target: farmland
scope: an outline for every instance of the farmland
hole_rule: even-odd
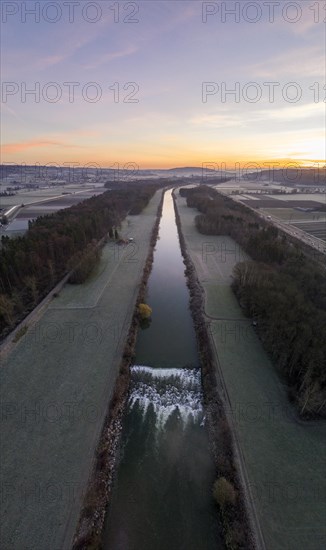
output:
[[[200,282],[205,292],[205,309],[218,367],[218,375],[224,382],[226,390],[224,397],[228,413],[234,423],[241,448],[251,491],[257,511],[267,548],[274,550],[302,548],[316,550],[325,544],[326,534],[324,523],[326,500],[326,486],[324,476],[325,448],[323,443],[326,433],[325,423],[308,424],[298,421],[293,408],[289,403],[285,388],[263,348],[252,325],[243,314],[230,288],[232,268],[245,255],[230,237],[200,235],[195,228],[194,219],[198,211],[187,207],[184,199],[179,197],[177,201],[182,224],[183,233]],[[221,254],[222,249],[230,252]]]
[[[294,201],[292,200],[299,201],[305,203],[306,201],[310,201],[319,202],[325,205],[326,201],[326,194],[324,193],[297,193],[293,194],[291,193],[287,193],[289,194],[281,195],[273,195],[272,193],[271,197],[277,199],[275,200],[288,201]]]
[[[278,199],[274,197],[267,195],[263,198],[244,199],[240,201],[255,208],[299,208],[313,208],[317,210],[324,205],[324,202],[320,199],[315,198],[314,200],[309,199],[301,200],[293,199],[295,198],[284,200]]]
[[[293,225],[299,229],[315,237],[325,241],[326,243],[326,223],[325,219],[322,221],[310,221],[292,222]]]
[[[310,242],[307,236],[311,236],[320,241],[315,241],[315,245],[319,246],[321,240],[326,241],[326,216],[325,212],[326,196],[324,193],[312,193],[308,194],[298,193],[289,193],[276,195],[270,194],[261,196],[259,195],[250,197],[250,195],[234,195],[233,198],[238,201],[242,202],[248,206],[257,210],[266,216],[271,216],[274,223],[279,221],[284,229],[292,230],[293,234],[304,240]],[[300,230],[304,233],[295,232],[295,228]]]
[[[2,460],[1,469],[3,493],[2,498],[2,548],[70,548],[96,445],[113,388],[130,323],[161,195],[159,190],[141,215],[126,218],[120,234],[125,237],[133,235],[134,243],[123,248],[108,242],[104,248],[101,262],[92,277],[82,286],[66,285],[45,311],[43,315],[18,341],[9,355],[3,358],[2,375]]]
[[[288,225],[291,225],[303,231],[308,234],[320,239],[326,241],[326,216],[325,212],[317,211],[306,212],[297,210],[293,208],[261,208],[261,211],[267,215],[271,215]]]
[[[313,222],[317,221],[322,222],[326,222],[326,214],[322,212],[318,211],[306,212],[298,210],[291,208],[281,207],[283,208],[262,208],[261,210],[266,213],[274,216],[286,222],[291,223],[303,221]]]
[[[67,185],[46,187],[35,189],[24,189],[18,190],[14,195],[4,196],[0,198],[1,206],[3,208],[9,208],[14,205],[23,203],[25,205],[53,199],[55,197],[62,197],[67,199],[76,193],[81,193],[90,194],[99,190],[99,188],[94,185],[86,184],[69,184]],[[6,191],[6,189],[0,188],[1,190]],[[62,193],[68,193],[63,196]]]
[[[103,193],[106,190],[102,187],[96,187],[93,185],[67,185],[63,186],[56,186],[51,188],[47,188],[31,190],[22,189],[13,195],[0,197],[0,204],[3,214],[15,206],[19,207],[9,217],[10,224],[5,228],[0,229],[0,234],[11,236],[22,234],[28,229],[28,221],[43,215],[50,214],[58,210],[69,207],[95,195]]]

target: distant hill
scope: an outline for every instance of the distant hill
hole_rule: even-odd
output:
[[[254,179],[258,181],[271,181],[280,183],[285,186],[301,185],[306,186],[326,186],[326,167],[317,169],[309,168],[294,169],[288,168],[290,169],[265,170],[257,173],[253,173],[243,176],[243,179]]]
[[[215,171],[216,170],[200,167],[179,167],[175,168],[167,169],[166,172],[172,172],[185,174],[189,174],[202,173],[203,170],[214,173]]]
[[[152,170],[156,174],[162,177],[166,176],[173,177],[206,177],[231,177],[235,173],[230,171],[223,171],[215,170],[210,168],[202,167],[177,167],[168,169]]]
[[[98,169],[95,167],[89,167],[83,168],[82,166],[73,168],[53,166],[49,165],[45,166],[11,165],[0,165],[0,177],[4,178],[11,175],[24,173],[33,174],[39,176],[44,174],[48,175],[52,173],[56,174],[60,173],[60,177],[64,177],[68,172],[72,170],[77,174],[81,174],[85,171],[89,174],[95,174],[99,172],[102,175],[113,175],[118,172],[122,176],[132,175],[135,177],[169,177],[173,176],[180,177],[189,177],[194,176],[198,177],[205,176],[221,176],[219,177],[231,176],[235,172],[225,171],[220,171],[204,167],[178,167],[167,169],[137,169],[136,164],[134,170],[132,166],[128,169],[122,166],[118,169],[102,167]]]

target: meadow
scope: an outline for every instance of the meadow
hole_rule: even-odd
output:
[[[40,188],[32,189],[23,189],[19,190],[13,195],[0,197],[0,203],[2,208],[10,207],[17,204],[29,204],[45,200],[49,200],[55,197],[63,198],[67,200],[75,193],[79,193],[87,195],[100,190],[92,185],[86,184],[66,184],[68,185],[63,185]],[[6,191],[6,188],[0,187],[0,191]],[[66,195],[62,195],[62,193],[71,193]]]

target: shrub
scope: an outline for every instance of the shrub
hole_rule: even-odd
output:
[[[213,495],[216,501],[222,509],[229,505],[234,505],[236,501],[236,491],[232,483],[225,478],[220,476],[215,482],[213,488]]]
[[[3,318],[6,324],[10,327],[14,324],[14,303],[12,299],[8,296],[4,294],[0,294],[0,319]]]
[[[142,303],[138,305],[138,310],[140,317],[142,320],[151,318],[152,310],[147,304]]]

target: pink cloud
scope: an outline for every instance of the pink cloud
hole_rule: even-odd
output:
[[[44,140],[27,140],[29,141],[24,141],[13,143],[5,144],[2,146],[2,150],[3,154],[13,154],[24,151],[28,149],[36,149],[45,147],[49,146],[54,147],[52,146],[63,148],[79,148],[83,146],[67,144],[63,142],[58,141]]]
[[[85,69],[92,69],[102,65],[111,61],[115,59],[126,57],[133,54],[133,53],[137,52],[138,48],[133,46],[130,46],[122,50],[105,54],[97,58],[94,62],[84,66]]]

